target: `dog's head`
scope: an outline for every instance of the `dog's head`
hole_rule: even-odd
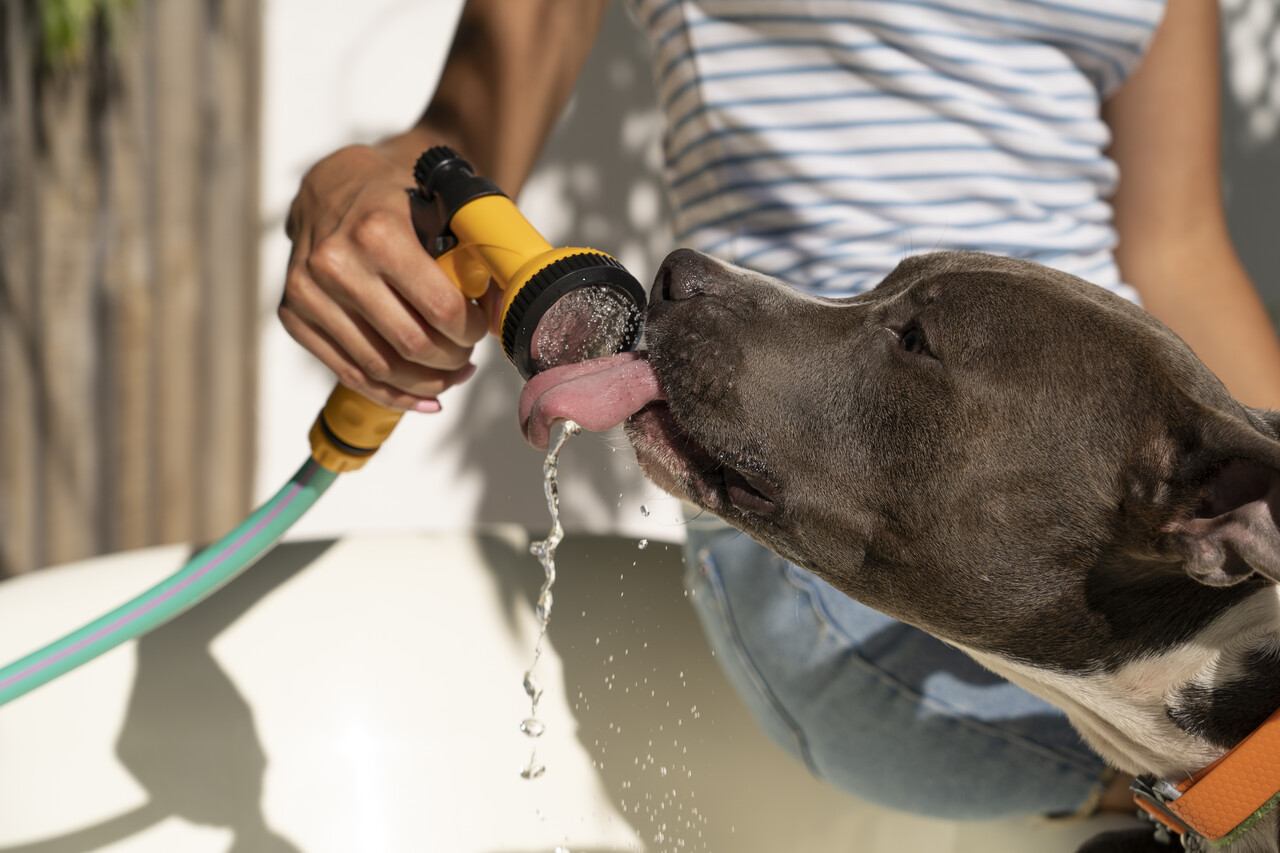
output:
[[[1152,628],[1153,608],[1179,608],[1185,637],[1261,583],[1280,580],[1280,448],[1271,414],[1240,407],[1178,337],[1140,309],[1095,285],[1031,263],[975,254],[945,253],[909,258],[872,292],[844,300],[819,299],[690,250],[669,255],[655,280],[646,331],[650,365],[664,396],[629,419],[628,432],[644,472],[662,487],[705,508],[857,599],[955,642],[1061,667],[1094,667],[1103,656],[1128,656],[1172,641],[1165,616]]]

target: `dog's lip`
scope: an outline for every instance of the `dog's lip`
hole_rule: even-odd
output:
[[[776,511],[779,493],[778,487],[768,480],[754,473],[736,467],[724,466],[723,473],[726,491],[730,501],[740,510],[760,515],[769,515]]]
[[[720,512],[731,507],[746,515],[763,517],[775,514],[781,503],[781,490],[772,477],[761,472],[758,466],[734,454],[713,451],[705,446],[688,430],[683,427],[667,401],[657,401],[644,407],[627,421],[639,454],[658,465],[683,484],[691,498],[713,512]]]
[[[666,401],[655,401],[639,410],[626,421],[627,430],[642,467],[649,476],[669,491],[674,491],[673,486],[685,489],[690,499],[713,511],[717,511],[724,502],[721,488],[717,488],[708,475],[718,467],[715,457],[694,440],[692,436],[678,425]],[[674,482],[663,482],[669,476]]]

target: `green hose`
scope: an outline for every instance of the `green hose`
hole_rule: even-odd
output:
[[[79,666],[126,641],[141,636],[187,610],[247,569],[272,547],[336,479],[337,475],[310,458],[280,491],[226,536],[196,554],[177,572],[134,599],[85,626],[7,666],[0,670],[0,706]]]

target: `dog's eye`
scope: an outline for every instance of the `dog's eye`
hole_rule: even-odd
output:
[[[912,325],[902,330],[899,334],[899,345],[906,352],[921,354],[929,354],[928,342],[922,328],[916,325]]]

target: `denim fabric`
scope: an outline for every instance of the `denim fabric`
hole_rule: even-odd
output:
[[[1082,806],[1099,782],[1106,766],[1083,743],[1059,710],[979,666],[961,651],[854,601],[808,572],[798,568],[711,516],[690,519],[686,549],[686,586],[721,667],[759,723],[776,742],[805,762],[815,775],[863,799],[900,810],[946,819],[992,819],[1018,815],[1070,813]]]

